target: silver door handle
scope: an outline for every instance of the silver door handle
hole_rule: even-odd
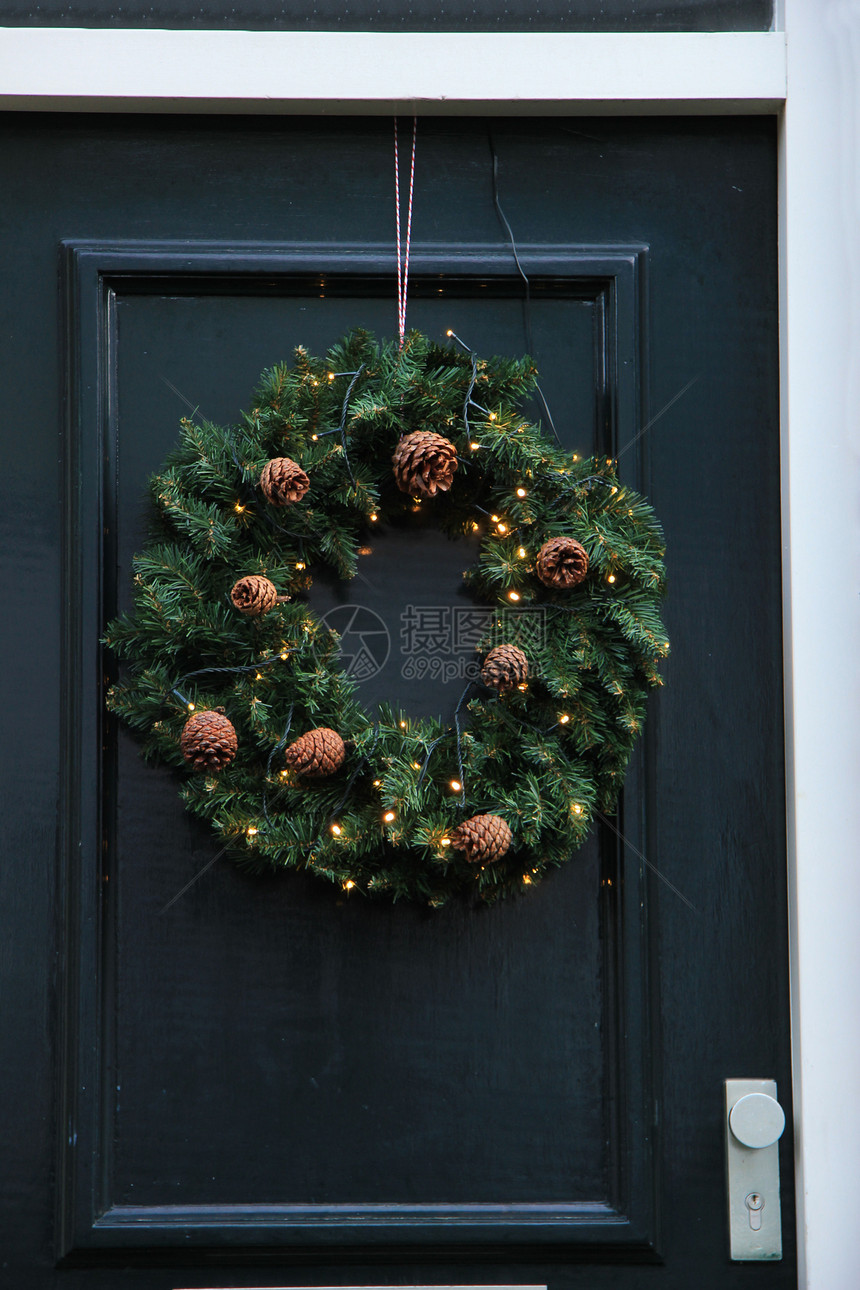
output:
[[[782,1258],[778,1142],[785,1128],[785,1115],[778,1101],[775,1081],[762,1080],[726,1080],[725,1085],[725,1133],[729,1223],[731,1254],[733,1260],[775,1260]]]
[[[731,1108],[729,1115],[729,1125],[732,1133],[743,1146],[753,1149],[762,1149],[776,1143],[784,1131],[785,1125],[785,1113],[775,1098],[766,1093],[754,1092],[741,1096]]]

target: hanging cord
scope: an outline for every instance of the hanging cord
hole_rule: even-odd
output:
[[[404,344],[407,303],[409,260],[410,254],[417,127],[417,116],[413,116],[412,140],[405,243],[405,249],[402,245],[401,238],[400,178],[397,116],[394,120],[395,199],[397,255],[398,323],[399,345],[402,350]]]

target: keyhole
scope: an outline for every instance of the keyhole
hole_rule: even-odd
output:
[[[756,1231],[761,1230],[761,1212],[764,1206],[764,1198],[758,1193],[754,1192],[747,1195],[745,1199],[745,1203],[748,1209],[750,1226],[751,1230]]]

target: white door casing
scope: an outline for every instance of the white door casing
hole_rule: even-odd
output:
[[[856,1290],[860,1261],[860,1230],[855,1213],[860,1184],[860,868],[853,858],[860,827],[860,553],[858,494],[860,443],[860,181],[857,156],[860,127],[860,0],[784,0],[784,29],[765,33],[579,34],[423,34],[117,30],[0,28],[0,109],[297,113],[604,114],[775,113],[780,121],[780,293],[786,760],[799,1281],[804,1290]]]

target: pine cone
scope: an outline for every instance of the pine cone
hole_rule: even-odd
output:
[[[343,764],[346,753],[344,742],[337,732],[329,728],[316,728],[305,733],[285,750],[286,765],[307,778],[319,778],[334,774]]]
[[[392,459],[397,486],[403,492],[432,498],[438,491],[447,491],[451,488],[453,475],[457,468],[456,448],[447,438],[429,431],[417,431],[404,436],[398,443]]]
[[[216,772],[226,767],[235,757],[238,746],[236,731],[230,720],[223,713],[223,708],[194,713],[185,723],[180,738],[180,747],[186,761],[195,769]]]
[[[268,461],[261,474],[260,487],[267,501],[276,506],[286,506],[301,500],[309,489],[310,479],[298,463],[287,457],[279,457]]]
[[[583,582],[588,570],[588,554],[580,542],[570,536],[560,536],[551,539],[544,543],[537,556],[536,567],[537,576],[546,586],[561,590],[567,590]]]
[[[259,575],[247,575],[236,582],[230,591],[233,606],[242,613],[249,616],[260,616],[266,614],[277,602],[288,600],[287,596],[279,596],[275,585],[266,577]]]
[[[461,823],[451,834],[451,844],[454,848],[465,851],[467,860],[474,863],[490,863],[504,856],[510,847],[512,840],[512,832],[506,821],[502,817],[491,814],[479,814]]]
[[[503,644],[490,650],[486,657],[481,673],[482,680],[486,685],[498,690],[500,694],[504,694],[528,679],[528,659],[522,650],[512,644]]]

